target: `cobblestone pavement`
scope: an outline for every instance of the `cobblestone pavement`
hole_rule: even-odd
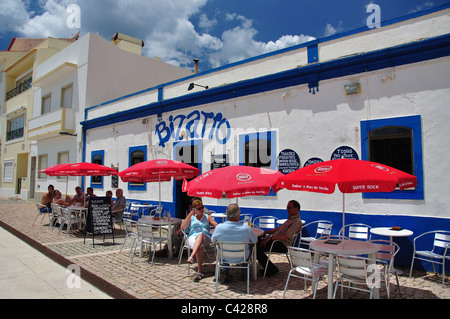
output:
[[[95,237],[95,248],[91,237],[87,236],[85,243],[84,234],[77,230],[71,230],[69,235],[65,238],[65,228],[59,237],[56,229],[52,232],[48,226],[48,220],[40,224],[40,218],[32,225],[37,212],[33,202],[15,201],[0,199],[0,221],[31,238],[46,247],[88,271],[107,281],[121,290],[139,299],[248,299],[281,299],[289,267],[286,257],[276,254],[271,258],[281,271],[274,276],[250,281],[250,294],[246,295],[246,281],[239,280],[240,274],[239,270],[231,273],[236,279],[229,284],[223,285],[219,284],[218,293],[215,292],[214,267],[213,261],[208,262],[204,267],[205,278],[197,283],[193,282],[196,268],[194,263],[189,275],[185,255],[180,266],[177,258],[172,259],[162,256],[156,256],[154,265],[150,267],[147,254],[142,257],[136,256],[132,265],[128,256],[131,240],[127,242],[123,251],[119,253],[124,237],[124,232],[116,228],[113,246],[111,237],[107,237],[104,243],[102,235]],[[413,272],[413,277],[408,279],[409,270],[405,269],[400,277],[400,295],[394,278],[391,278],[391,299],[450,299],[450,283],[444,289],[441,284],[441,278],[432,274]],[[303,280],[293,278],[290,283],[286,295],[288,299],[312,298],[309,282],[305,292]],[[325,280],[320,280],[316,298],[325,299],[327,295],[327,276]],[[344,298],[353,299],[368,299],[368,293],[352,291],[344,293]],[[380,290],[380,298],[386,298],[386,292],[383,286]]]

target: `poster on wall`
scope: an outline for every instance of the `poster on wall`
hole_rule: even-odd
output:
[[[211,170],[212,170],[223,167],[229,166],[228,155],[229,154],[214,154],[216,155],[211,155]]]
[[[290,149],[286,149],[281,151],[278,155],[277,160],[277,168],[281,173],[286,174],[290,173],[300,168],[300,159],[297,153],[294,151]]]
[[[342,146],[338,148],[332,153],[330,160],[341,159],[354,159],[358,160],[360,158],[359,157],[356,151],[352,148],[348,146]]]
[[[311,158],[306,161],[303,166],[304,167],[314,164],[318,163],[323,162],[323,160],[319,158],[315,157],[313,158]]]

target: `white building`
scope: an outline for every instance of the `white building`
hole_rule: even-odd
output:
[[[142,41],[132,37],[118,33],[114,35],[112,43],[93,33],[89,33],[59,52],[37,67],[33,83],[34,91],[33,117],[28,121],[28,138],[35,141],[32,146],[30,155],[31,167],[37,167],[37,170],[61,163],[72,163],[84,161],[83,146],[85,142],[80,123],[84,118],[85,109],[91,106],[121,97],[127,94],[160,84],[172,80],[191,75],[191,71],[176,67],[151,58],[141,56]],[[31,175],[37,179],[31,182],[36,185],[37,199],[47,190],[47,185],[52,184],[63,193],[75,194],[75,186],[84,186],[82,179],[77,177],[70,177],[67,184],[67,177],[50,177],[41,173]],[[97,158],[90,158],[86,160],[104,164],[108,164]],[[67,133],[61,136],[60,132]]]
[[[213,158],[225,158],[228,165],[254,164],[277,169],[277,157],[284,153],[296,154],[299,160],[290,165],[294,168],[318,159],[325,160],[343,156],[388,163],[416,175],[419,183],[414,190],[384,194],[352,194],[346,196],[346,223],[359,222],[373,226],[399,226],[413,230],[415,235],[431,229],[450,229],[450,199],[446,195],[450,165],[445,159],[449,146],[450,133],[448,103],[450,99],[450,8],[444,6],[384,23],[380,29],[364,28],[271,53],[171,82],[117,100],[87,108],[83,125],[82,147],[87,161],[100,153],[105,164],[124,169],[136,162],[158,158],[180,159],[199,167],[202,173],[210,170]],[[302,219],[309,221],[327,219],[334,223],[333,234],[341,228],[342,194],[338,191],[331,195],[282,190],[272,196],[239,198],[239,204],[243,212],[251,212],[253,216],[264,215],[286,216],[285,209],[288,200],[295,199],[302,204]],[[181,191],[181,181],[162,184],[163,207],[174,215],[184,217],[184,195]],[[158,200],[158,184],[137,185],[120,181],[119,185],[127,198],[156,204]],[[204,203],[210,210],[221,211],[233,200],[204,198]],[[405,265],[410,262],[411,238],[401,238],[403,259]],[[99,194],[111,188],[111,177],[104,177],[100,184]],[[190,82],[208,87],[195,86],[193,90],[187,91]]]

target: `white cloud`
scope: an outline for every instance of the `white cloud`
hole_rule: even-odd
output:
[[[338,25],[336,27],[328,23],[327,24],[325,28],[324,37],[330,36],[343,31],[343,21],[340,21]]]
[[[32,12],[29,0],[0,0],[0,4],[2,8],[0,15],[0,30],[5,30],[24,37],[72,37],[78,30],[83,35],[88,32],[97,33],[109,40],[115,32],[121,32],[144,40],[145,46],[142,54],[152,57],[157,56],[164,61],[175,65],[193,67],[193,57],[206,61],[214,59],[214,67],[244,59],[304,42],[314,38],[303,35],[285,35],[274,41],[265,42],[257,41],[258,30],[253,27],[253,21],[241,15],[234,13],[221,14],[217,12],[213,18],[209,18],[201,9],[209,0],[118,0],[114,1],[106,0],[42,0],[33,3],[35,9],[38,13]],[[65,9],[71,4],[78,4],[81,10],[81,30],[68,28],[67,21],[69,14]],[[210,33],[212,29],[218,25],[218,15],[233,26],[217,35]],[[192,22],[194,17],[198,17],[198,30]]]

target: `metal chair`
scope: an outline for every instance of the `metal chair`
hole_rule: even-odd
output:
[[[181,263],[181,261],[183,254],[184,249],[187,249],[188,255],[189,257],[191,253],[190,250],[190,248],[188,240],[188,234],[183,230],[181,230],[183,236],[180,248],[179,255],[179,266]],[[190,273],[190,265],[188,262],[188,276]]]
[[[276,241],[277,242],[279,241],[277,240],[272,240],[271,247],[270,247],[268,255],[266,264],[264,270],[263,278],[265,278],[268,266],[272,252],[272,249]],[[293,242],[295,246],[296,239],[298,235],[299,234],[294,234],[289,238],[290,242],[294,237],[295,239],[294,238]],[[289,262],[289,255],[286,253],[285,255]]]
[[[85,221],[85,219],[81,217],[72,214],[72,213],[69,209],[60,207],[60,211],[62,212],[62,218],[59,229],[58,234],[59,236],[65,223],[67,225],[66,234],[65,238],[66,237],[70,231],[72,225],[75,224],[81,225],[80,224]]]
[[[45,205],[38,203],[36,203],[37,213],[32,225],[34,225],[36,221],[39,216],[42,216],[40,223],[42,224],[42,220],[43,221],[45,216],[47,216],[49,220],[49,226],[50,228],[51,220],[51,210]]]
[[[415,259],[430,262],[432,263],[434,273],[436,274],[436,270],[434,264],[442,265],[442,285],[444,288],[445,280],[445,261],[450,259],[450,253],[448,256],[447,254],[450,250],[450,231],[442,230],[436,230],[432,231],[426,232],[414,238],[414,246],[412,262],[411,264],[409,277],[411,278],[414,263]],[[434,236],[433,245],[432,250],[417,250],[418,243],[417,242],[418,239],[423,239],[423,237],[428,235]]]
[[[277,227],[277,224],[278,218],[273,216],[259,216],[254,219],[252,223],[252,227],[256,227],[262,229],[272,229]]]
[[[61,210],[61,207],[57,204],[52,203],[51,205],[52,211],[52,215],[50,225],[51,223],[51,229],[53,232],[53,228],[54,230],[56,224],[59,223],[60,225],[64,222],[64,218],[63,214]]]
[[[352,223],[354,224],[349,224],[342,227],[339,233],[339,235],[343,235],[351,239],[367,241],[371,239],[371,234],[370,230],[372,227],[368,225],[360,223]]]
[[[325,220],[317,220],[319,221],[314,221],[307,224],[303,226],[301,232],[301,236],[299,245],[302,243],[308,244],[308,246],[310,242],[320,238],[323,236],[330,235],[332,229],[333,223],[329,221]],[[316,226],[315,234],[313,235],[308,236],[304,236],[304,231],[308,229],[309,227],[311,230],[311,226]]]
[[[394,242],[378,239],[380,240],[372,240],[369,242],[376,244],[379,249],[375,254],[375,259],[382,260],[386,262],[388,266],[386,273],[388,276],[385,278],[381,278],[386,281],[387,285],[387,290],[388,298],[390,298],[390,274],[395,274],[398,290],[400,295],[400,287],[397,270],[394,267],[394,260],[396,255],[400,249],[399,245]],[[381,264],[382,267],[386,264]]]
[[[136,240],[137,240],[138,235],[136,231],[134,230],[133,225],[136,224],[133,220],[125,218],[123,220],[124,228],[125,226],[126,235],[123,242],[119,254],[123,249],[124,245],[128,238],[131,238],[133,241],[128,257],[130,257],[132,251]]]
[[[361,291],[365,291],[370,293],[370,300],[373,296],[373,291],[380,283],[382,277],[387,278],[387,272],[388,266],[380,268],[376,265],[384,262],[380,260],[376,260],[358,256],[337,255],[337,279],[334,290],[333,299],[335,298],[338,287],[341,287],[341,298],[343,293],[342,288],[346,288]],[[381,268],[384,274],[379,273]],[[386,281],[386,289],[388,289]],[[371,275],[375,273],[375,276]]]
[[[124,228],[123,216],[124,214],[124,209],[120,210],[119,210],[112,212],[112,219],[113,225],[116,224],[118,224],[120,228]]]
[[[312,282],[313,299],[315,299],[318,283],[321,277],[328,273],[328,267],[323,266],[313,262],[313,255],[310,250],[307,249],[289,246],[288,249],[288,258],[290,262],[290,270],[286,281],[285,288],[283,294],[283,300],[285,297],[285,295],[288,285],[291,276],[305,280],[305,291],[306,289],[306,279]]]
[[[139,204],[139,202],[130,202],[129,205],[127,201],[127,209],[125,209],[124,214],[125,217],[136,221],[140,218],[140,211],[139,207],[135,206],[135,204]]]
[[[231,268],[246,269],[247,273],[247,294],[249,294],[250,271],[251,257],[251,246],[254,250],[254,244],[249,242],[240,242],[220,241],[216,242],[217,247],[216,252],[217,252],[216,259],[216,268],[215,272],[216,280],[215,292],[217,292],[218,286],[218,282],[220,269],[226,268],[230,269]]]
[[[137,236],[138,234],[137,240],[134,245],[134,252],[131,261],[132,264],[133,262],[136,251],[136,247],[140,244],[142,250],[142,246],[146,246],[150,248],[153,252],[151,260],[151,266],[153,265],[154,255],[155,257],[156,246],[161,243],[169,239],[166,237],[156,237],[153,233],[153,228],[151,225],[141,224],[137,224]]]

